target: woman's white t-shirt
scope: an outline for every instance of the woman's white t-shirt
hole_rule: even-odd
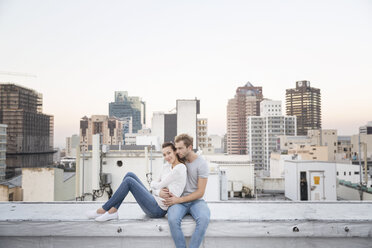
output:
[[[160,179],[157,181],[152,181],[150,185],[152,190],[152,193],[159,206],[164,210],[168,210],[168,207],[164,205],[163,201],[164,199],[159,196],[159,193],[162,188],[168,188],[171,193],[176,196],[180,197],[184,190],[186,183],[187,172],[186,167],[183,163],[177,164],[173,169],[171,164],[165,163],[163,167]]]

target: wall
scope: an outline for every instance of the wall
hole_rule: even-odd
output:
[[[50,201],[54,201],[55,187],[54,179],[55,171],[61,169],[47,168],[22,168],[22,177],[23,199],[25,201],[39,201],[43,202]]]
[[[330,162],[296,161],[285,161],[285,196],[293,200],[300,200],[300,171],[307,171],[308,191],[308,195],[310,200],[310,185],[309,172],[314,171],[324,171],[325,180],[324,181],[324,196],[326,197],[326,201],[330,201],[337,200],[336,187],[336,164]]]
[[[146,173],[151,171],[150,151],[147,154],[147,159],[145,151],[110,151],[104,155],[102,169],[103,173],[110,173],[112,177],[111,189],[115,192],[120,185],[124,177],[128,172],[132,172],[136,174],[147,188],[150,188],[147,182]],[[83,192],[84,187],[84,193],[92,193],[92,173],[91,175],[92,160],[91,153],[85,155],[84,166],[82,156],[80,153],[80,171],[81,173],[79,181],[80,192]],[[164,162],[163,155],[159,152],[153,152],[152,168],[153,174],[153,180],[159,178]],[[124,202],[134,202],[135,200],[130,192]],[[103,197],[97,199],[97,201],[106,201],[108,198],[107,194],[104,194]],[[118,161],[122,161],[122,165],[120,168],[117,164]],[[82,177],[84,171],[84,179]]]
[[[344,200],[356,201],[360,201],[360,194],[358,190],[353,188],[352,188],[342,185],[339,184],[337,187],[337,197],[338,197]],[[370,193],[363,192],[363,200],[366,201],[372,201],[372,194]]]
[[[8,201],[9,197],[9,190],[7,185],[0,185],[0,201]]]
[[[359,169],[359,165],[337,163],[337,170],[338,174],[337,177],[338,179],[348,181],[352,183],[359,183],[360,181]],[[364,175],[362,175],[362,179],[364,180]],[[354,173],[357,172],[357,174]],[[363,169],[362,172],[363,174]]]

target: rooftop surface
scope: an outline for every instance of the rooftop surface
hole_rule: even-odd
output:
[[[250,243],[249,247],[370,247],[372,240],[372,202],[324,202],[320,203],[310,202],[256,202],[235,201],[231,202],[208,202],[211,212],[211,220],[202,247],[244,247]],[[88,219],[84,216],[85,211],[98,208],[103,203],[95,202],[13,203],[0,203],[0,247],[65,247],[97,247],[114,245],[110,247],[174,247],[166,218],[152,219],[147,217],[136,203],[124,203],[119,210],[119,220],[100,223]],[[181,226],[188,240],[195,227],[194,220],[188,215],[183,222]]]

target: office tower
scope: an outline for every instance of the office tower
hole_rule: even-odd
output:
[[[0,181],[5,180],[6,161],[6,135],[7,135],[6,131],[7,125],[1,124],[0,125]]]
[[[43,167],[53,164],[53,116],[48,115],[41,113],[42,107],[42,95],[33,90],[13,84],[0,84],[0,123],[7,124],[7,136],[6,169],[7,177],[11,177],[20,173],[21,168],[28,167]]]
[[[203,148],[211,146],[211,144],[210,140],[208,136],[208,119],[206,118],[198,118],[197,121],[197,130],[198,144],[198,148]]]
[[[277,143],[278,135],[283,135],[296,136],[296,116],[286,116],[278,115],[281,111],[281,101],[275,101],[265,100],[260,103],[261,112],[261,116],[249,116],[247,120],[247,151],[250,156],[251,161],[255,164],[256,168],[261,169],[270,170],[270,156],[271,152],[277,149]]]
[[[137,133],[141,128],[142,130],[142,125],[146,125],[146,105],[144,101],[139,97],[128,96],[128,92],[124,91],[115,91],[115,102],[109,103],[109,117],[115,117],[124,121],[128,121],[130,117],[132,128],[132,132]]]
[[[321,128],[321,98],[320,89],[310,87],[310,81],[296,81],[296,89],[286,89],[286,114],[289,116],[297,116],[297,129],[298,135],[307,135],[307,131]]]
[[[88,151],[88,146],[92,144],[92,138],[94,134],[101,134],[101,138],[100,143],[107,145],[117,145],[122,144],[123,138],[123,129],[122,125],[123,125],[121,121],[113,117],[109,117],[105,115],[92,115],[91,119],[85,116],[80,120],[80,145],[82,151]]]
[[[197,142],[198,138],[197,133],[197,116],[200,112],[200,100],[195,99],[191,100],[177,100],[176,113],[172,113],[156,112],[153,113],[152,122],[151,134],[160,138],[160,143],[167,142],[173,142],[175,137],[179,134],[186,133],[193,137],[193,148],[197,150]]]
[[[235,98],[228,100],[227,111],[227,154],[247,154],[247,116],[258,116],[260,112],[260,102],[263,100],[262,87],[255,87],[249,82],[242,87],[237,87]]]

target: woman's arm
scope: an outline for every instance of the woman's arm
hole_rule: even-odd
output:
[[[154,189],[157,190],[167,187],[169,184],[179,179],[180,176],[185,176],[186,178],[186,169],[185,165],[181,164],[177,164],[172,171],[161,181],[155,185],[154,184]]]

